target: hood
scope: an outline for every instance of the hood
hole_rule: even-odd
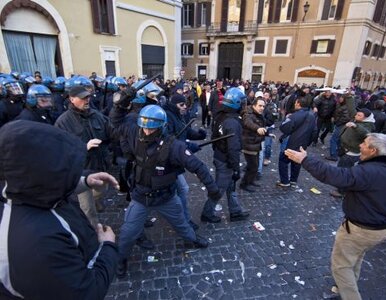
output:
[[[0,177],[6,181],[6,187],[4,191],[6,198],[11,199],[14,204],[24,204],[44,208],[52,208],[60,202],[66,200],[74,191],[78,183],[83,170],[86,154],[86,146],[81,140],[58,128],[47,124],[30,121],[21,120],[8,123],[1,128],[0,133]]]
[[[362,121],[363,122],[375,123],[375,120],[374,115],[372,112],[369,116]]]

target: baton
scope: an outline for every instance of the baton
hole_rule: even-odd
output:
[[[177,138],[193,123],[196,119],[195,118],[191,119],[178,133],[174,136]]]
[[[201,148],[202,147],[213,143],[224,139],[227,139],[235,135],[236,134],[232,133],[230,134],[226,134],[228,135],[221,136],[217,138],[212,139],[206,142],[202,143],[198,145]]]

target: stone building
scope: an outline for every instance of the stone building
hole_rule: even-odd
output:
[[[386,0],[211,0],[184,0],[182,11],[182,34],[181,49],[183,74],[187,77],[197,77],[201,79],[229,78],[262,81],[270,80],[294,83],[313,83],[346,87],[353,82],[365,88],[371,89],[378,85],[384,85],[386,72],[385,39]]]
[[[181,9],[182,5],[180,0],[22,0],[0,0],[0,72],[8,73],[12,70],[20,72],[26,71],[31,72],[38,70],[44,75],[51,76],[63,75],[67,77],[74,73],[88,75],[95,71],[99,75],[108,75],[127,76],[131,74],[151,76],[156,73],[162,73],[165,78],[179,77],[181,61],[180,53],[181,19]]]

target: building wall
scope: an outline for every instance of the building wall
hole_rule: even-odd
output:
[[[148,44],[165,46],[165,62],[164,75],[169,78],[175,76],[176,63],[180,54],[179,49],[175,42],[176,26],[178,29],[176,33],[180,33],[180,1],[168,0],[113,0],[114,11],[115,35],[94,33],[90,0],[30,0],[37,3],[49,11],[55,11],[54,20],[63,25],[59,34],[59,39],[65,76],[68,76],[73,73],[88,75],[94,71],[101,76],[105,73],[104,59],[106,55],[112,56],[116,61],[116,69],[117,75],[125,76],[133,74],[140,75],[142,71],[141,50],[141,40]],[[4,73],[10,69],[3,43],[2,36],[0,36],[0,55],[1,61],[7,61],[1,66]],[[19,22],[28,32],[29,22],[19,17]],[[10,0],[0,0],[0,9],[5,6]],[[156,40],[152,41],[149,36],[153,33],[158,33]]]
[[[324,0],[316,0],[308,1],[309,9],[307,13],[303,11],[307,0],[299,0],[298,16],[297,21],[292,22],[285,20],[286,15],[282,13],[279,23],[268,23],[268,15],[269,1],[264,1],[263,8],[263,21],[254,33],[224,33],[212,34],[210,27],[208,32],[194,28],[183,28],[182,33],[182,40],[192,40],[195,44],[194,56],[186,57],[186,77],[197,77],[197,64],[208,61],[210,71],[207,79],[213,79],[217,78],[218,44],[226,42],[241,41],[245,44],[242,79],[251,80],[253,66],[263,66],[262,80],[286,81],[292,83],[299,83],[298,73],[305,70],[314,71],[321,71],[325,73],[323,84],[346,87],[350,85],[355,68],[360,67],[362,74],[382,74],[384,79],[386,72],[386,56],[379,59],[363,56],[363,48],[367,40],[380,44],[384,35],[386,27],[373,22],[376,0],[360,0],[345,1],[341,13],[341,17],[336,19],[322,20]],[[335,39],[335,45],[332,53],[320,54],[310,54],[312,40],[325,39]],[[259,0],[246,1],[246,7],[245,22],[257,22]],[[285,56],[278,56],[273,53],[274,47],[274,41],[279,38],[290,38],[290,46]],[[208,39],[213,50],[206,60],[198,56],[198,40]],[[213,25],[221,23],[222,0],[212,0],[212,21]],[[255,41],[260,39],[266,39],[266,53],[262,55],[254,53]],[[386,48],[386,39],[383,44]],[[290,1],[285,1],[287,6]]]

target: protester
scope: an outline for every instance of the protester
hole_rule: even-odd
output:
[[[7,182],[3,190],[4,202],[0,202],[0,233],[2,237],[0,244],[0,264],[1,268],[0,281],[0,299],[8,300],[15,299],[49,300],[54,299],[62,300],[74,299],[95,300],[104,298],[113,279],[117,261],[117,248],[115,244],[115,236],[110,227],[97,226],[97,231],[93,228],[80,208],[77,199],[73,194],[80,182],[94,188],[102,187],[107,182],[117,187],[117,182],[113,177],[105,173],[81,177],[86,157],[86,146],[77,138],[53,126],[37,122],[20,120],[6,124],[0,131],[0,177]]]
[[[301,165],[317,179],[324,183],[346,190],[342,205],[345,216],[344,220],[337,231],[331,259],[331,265],[332,273],[338,288],[339,293],[343,300],[357,300],[362,299],[358,289],[357,283],[359,279],[362,262],[367,251],[386,240],[386,204],[384,200],[386,176],[386,135],[377,133],[369,133],[360,147],[360,163],[350,168],[343,168],[335,167],[315,158],[309,157],[304,149],[297,151],[289,149],[285,151],[285,155],[294,162]]]

